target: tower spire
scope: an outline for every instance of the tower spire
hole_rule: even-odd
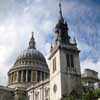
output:
[[[70,38],[68,34],[68,27],[67,23],[64,19],[62,13],[62,5],[61,4],[62,0],[59,0],[59,8],[60,20],[59,18],[57,25],[56,23],[55,32],[57,34],[56,41],[56,45],[57,43],[64,44],[69,44],[70,42]]]
[[[34,36],[34,32],[32,32],[32,34],[31,38],[29,42],[29,47],[27,48],[31,49],[35,49],[35,41]]]
[[[62,19],[63,18],[62,13],[62,5],[61,4],[62,0],[59,0],[59,9],[60,19]]]

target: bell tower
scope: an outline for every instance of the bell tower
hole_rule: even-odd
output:
[[[55,30],[56,37],[54,46],[51,46],[49,61],[50,67],[50,100],[60,100],[67,96],[75,94],[78,94],[80,91],[81,84],[80,81],[81,81],[80,64],[79,53],[80,51],[78,50],[76,41],[74,39],[74,43],[71,43],[70,40],[70,36],[68,34],[68,25],[66,21],[64,19],[62,13],[61,0],[59,3],[59,16],[60,14],[58,22],[56,25]]]

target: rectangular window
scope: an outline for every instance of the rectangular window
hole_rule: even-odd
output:
[[[56,70],[56,56],[53,60],[53,72],[57,71]]]

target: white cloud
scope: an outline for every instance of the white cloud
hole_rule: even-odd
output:
[[[50,30],[54,29],[52,28],[53,24],[53,22],[49,20],[50,21],[47,21],[44,23],[42,29],[43,27],[43,30],[47,33],[52,31]]]

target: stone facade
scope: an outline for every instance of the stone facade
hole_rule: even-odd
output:
[[[85,69],[85,70],[81,77],[83,85],[83,86],[91,88],[94,88],[95,87],[95,83],[98,83],[99,81],[98,77],[98,73],[96,71],[89,69]]]
[[[49,80],[44,80],[46,81],[42,81],[35,85],[36,86],[32,85],[31,87],[27,88],[28,95],[28,99],[31,100],[50,100],[50,91]]]

